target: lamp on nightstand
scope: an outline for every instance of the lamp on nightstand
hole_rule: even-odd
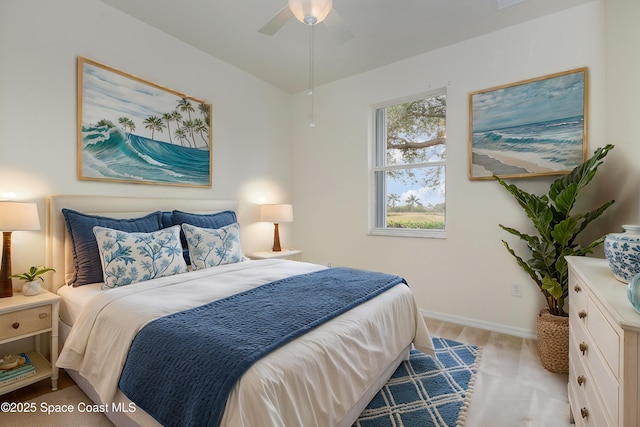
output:
[[[281,251],[279,236],[279,223],[288,222],[292,222],[293,218],[292,205],[288,204],[269,204],[261,206],[261,211],[260,220],[262,221],[274,223],[274,241],[272,250],[275,252]]]
[[[31,203],[0,201],[0,229],[3,233],[2,255],[2,259],[0,267],[0,298],[13,296],[13,289],[11,275],[11,236],[13,231],[21,231],[40,230],[40,225],[37,207],[36,203]]]

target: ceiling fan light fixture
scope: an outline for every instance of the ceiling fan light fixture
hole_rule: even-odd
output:
[[[290,10],[299,21],[307,25],[314,25],[323,21],[332,10],[332,0],[289,0],[288,3]]]

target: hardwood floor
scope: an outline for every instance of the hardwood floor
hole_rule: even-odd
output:
[[[570,425],[569,420],[567,389],[568,376],[546,371],[540,364],[535,340],[531,340],[427,318],[426,322],[432,335],[455,340],[483,347],[477,376],[465,427],[566,427]]]
[[[540,365],[535,341],[428,318],[426,322],[432,335],[451,339],[483,347],[478,373],[465,427],[569,427],[567,389],[567,376],[548,372]],[[48,379],[0,397],[1,401],[23,402],[51,392],[51,384]],[[75,384],[62,369],[58,385],[61,389]]]

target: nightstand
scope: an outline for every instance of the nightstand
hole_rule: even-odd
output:
[[[287,259],[297,261],[301,261],[302,251],[293,249],[284,249],[278,252],[270,251],[262,251],[253,253],[249,255],[249,258],[254,260],[265,259]]]
[[[51,378],[53,391],[57,390],[58,369],[55,365],[58,354],[58,334],[59,296],[43,289],[38,295],[26,296],[19,292],[14,293],[13,297],[0,298],[0,355],[20,353],[14,349],[19,344],[14,342],[34,336],[35,342],[35,350],[26,352],[36,371],[36,375],[4,386],[0,386],[0,395],[20,388],[46,378]],[[49,358],[44,357],[41,342],[43,338],[50,338]],[[9,346],[13,350],[8,352]]]

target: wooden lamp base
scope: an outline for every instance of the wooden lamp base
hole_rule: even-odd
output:
[[[11,238],[12,232],[3,232],[2,257],[0,268],[0,298],[9,297],[13,297],[13,286],[11,277]]]

